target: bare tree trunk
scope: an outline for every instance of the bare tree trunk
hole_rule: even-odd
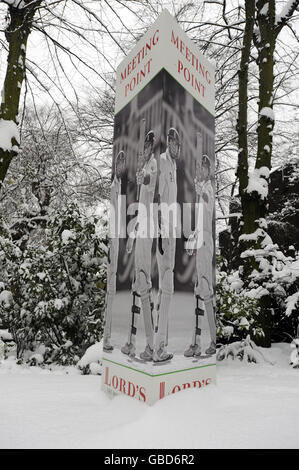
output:
[[[11,121],[17,125],[18,123],[18,118],[20,98],[22,84],[25,76],[25,66],[27,42],[32,28],[32,22],[36,9],[42,0],[33,1],[27,0],[27,4],[23,8],[19,8],[11,6],[8,7],[8,13],[10,21],[5,33],[8,44],[8,51],[7,66],[2,95],[2,101],[0,109],[0,122]],[[16,156],[18,152],[19,142],[14,136],[11,140],[11,148],[2,148],[0,143],[0,186],[3,181],[8,170],[12,158]]]
[[[295,0],[288,4],[288,11],[276,22],[275,0],[259,0],[255,1],[249,0],[246,4],[246,21],[239,79],[239,116],[237,129],[238,133],[239,155],[237,175],[239,179],[240,193],[243,220],[242,233],[240,239],[243,270],[242,274],[244,282],[248,285],[252,278],[250,278],[254,270],[259,271],[259,263],[256,259],[254,251],[265,247],[267,243],[267,226],[265,220],[268,204],[268,186],[271,167],[272,145],[273,130],[275,121],[273,110],[274,56],[277,36],[281,29],[297,8],[299,1]],[[250,48],[252,37],[256,47],[258,54],[257,62],[259,71],[259,88],[257,142],[257,153],[254,171],[250,174],[248,170],[247,125],[247,95],[248,73],[247,68],[249,60]],[[259,299],[260,311],[258,322],[265,335],[259,338],[259,345],[267,347],[271,346],[271,300],[269,295],[264,295]],[[252,35],[252,23],[256,10],[256,21],[257,27]]]
[[[254,270],[259,270],[259,264],[255,256],[255,250],[260,249],[266,236],[265,216],[267,211],[268,183],[271,165],[272,141],[272,133],[274,124],[273,103],[273,84],[274,80],[273,61],[275,46],[275,0],[258,0],[256,6],[254,1],[246,2],[246,25],[244,33],[244,39],[239,77],[239,106],[238,135],[239,153],[238,172],[243,221],[240,240],[242,257],[242,275],[246,286],[251,280],[251,276]],[[247,127],[247,103],[248,65],[252,38],[258,50],[259,84],[259,115],[257,133],[258,146],[254,172],[249,175],[248,168]],[[260,298],[260,314],[257,322],[265,334],[257,340],[260,346],[271,347],[271,320],[270,297],[266,295]],[[256,20],[258,26],[253,35],[253,28],[256,9]]]
[[[274,124],[273,101],[274,65],[274,55],[276,38],[275,31],[275,0],[257,0],[257,19],[259,31],[258,54],[259,80],[259,105],[258,109],[259,113],[257,134],[258,140],[257,156],[256,160],[255,169],[258,170],[257,174],[264,180],[263,184],[267,193],[263,198],[259,192],[254,198],[255,202],[255,217],[256,229],[262,226],[264,235],[267,228],[264,222],[267,213],[268,199],[268,186],[271,167],[272,145],[272,141]],[[265,295],[260,298],[260,304],[261,312],[259,316],[259,323],[264,332],[265,336],[260,338],[259,345],[266,347],[271,347],[271,300],[269,295]],[[257,242],[258,249],[263,240],[263,234]]]
[[[238,119],[237,123],[238,145],[239,152],[238,157],[237,175],[239,182],[239,192],[241,201],[243,220],[242,233],[250,233],[254,231],[251,221],[253,214],[253,206],[250,195],[247,193],[248,179],[248,140],[247,136],[248,116],[247,102],[248,100],[248,68],[253,37],[253,32],[255,13],[255,1],[245,2],[246,20],[243,39],[243,44],[241,57],[240,68],[238,73],[239,79],[238,96],[239,94]],[[246,241],[241,243],[241,252],[248,248]],[[245,270],[244,277],[246,277],[248,271],[252,272],[253,266],[248,266]]]

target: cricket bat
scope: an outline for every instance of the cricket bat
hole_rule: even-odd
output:
[[[143,168],[144,164],[144,149],[145,133],[146,123],[145,118],[141,119],[140,128],[139,140],[138,147],[138,155],[137,168],[137,172],[138,172]],[[137,194],[137,201],[139,201],[140,187],[140,185],[138,185]]]
[[[142,120],[141,118],[140,129],[138,146],[137,165],[137,170],[136,174],[143,168],[144,162],[144,148],[145,134],[145,130],[146,122],[144,118]],[[133,239],[130,235],[127,241],[126,248],[127,253],[131,253],[133,249],[134,241],[134,237]],[[140,190],[140,185],[138,185],[137,192],[137,202],[139,202]],[[136,217],[138,216],[138,210],[137,208]]]
[[[201,176],[202,167],[203,147],[203,143],[202,134],[201,132],[197,132],[196,138],[197,136],[197,141],[196,148],[197,152],[195,165],[196,165],[195,171],[196,179],[199,180]],[[196,202],[199,202],[199,195],[197,195],[196,200]]]
[[[202,134],[199,130],[196,134],[196,147],[195,170],[195,175],[197,180],[200,180],[201,174],[202,161],[203,153],[203,143]],[[185,248],[190,256],[192,255],[196,247],[197,242],[197,238],[196,231],[189,236],[188,240],[185,244]],[[196,194],[196,203],[199,203],[200,198],[198,194]]]

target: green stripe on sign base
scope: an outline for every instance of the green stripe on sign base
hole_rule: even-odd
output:
[[[103,358],[103,360],[128,369],[133,370],[137,372],[151,377],[155,377],[173,374],[177,373],[182,372],[204,368],[212,366],[216,366],[216,363],[208,364],[200,366],[184,369],[157,374],[151,374],[134,368],[112,360],[105,358]]]

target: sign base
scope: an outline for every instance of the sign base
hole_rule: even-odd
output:
[[[117,363],[104,357],[103,360],[103,374],[102,389],[109,393],[126,395],[151,405],[165,397],[183,390],[195,388],[200,389],[207,386],[212,383],[216,383],[216,366],[215,362],[211,362],[211,358],[201,359],[196,363],[196,359],[190,358],[190,369],[178,370],[163,372],[163,367],[167,367],[167,364],[162,365],[152,366],[150,371],[145,372],[134,368],[134,360],[128,358],[127,365]]]

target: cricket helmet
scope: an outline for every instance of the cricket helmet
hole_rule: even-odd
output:
[[[208,168],[210,171],[211,166],[211,162],[209,157],[207,155],[203,155],[202,160],[202,166],[204,166]]]
[[[168,143],[170,139],[175,140],[180,146],[180,140],[179,135],[176,129],[172,127],[168,130],[167,141]]]
[[[176,129],[172,127],[168,130],[167,139],[167,144],[171,157],[175,159],[179,158],[180,150],[180,140],[179,135]]]
[[[122,150],[117,154],[116,158],[115,163],[116,164],[121,161],[125,160],[125,154],[123,150]]]
[[[150,142],[153,147],[155,140],[155,136],[153,130],[150,130],[147,134],[145,138],[144,145],[146,146]]]
[[[121,163],[125,162],[126,158],[125,154],[123,150],[121,150],[117,155],[115,159],[115,169],[116,169],[118,164]]]

